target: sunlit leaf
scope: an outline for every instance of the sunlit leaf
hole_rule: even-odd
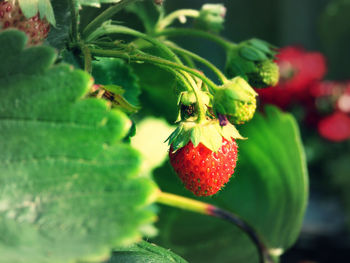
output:
[[[112,248],[138,241],[145,234],[153,234],[152,224],[155,216],[148,206],[153,201],[156,188],[150,178],[138,176],[141,165],[140,154],[130,146],[121,141],[128,132],[131,122],[125,114],[115,110],[111,110],[103,100],[84,98],[92,84],[92,78],[84,72],[63,64],[53,65],[55,58],[54,49],[47,47],[35,47],[24,49],[26,36],[18,31],[9,30],[0,34],[0,46],[7,50],[0,49],[0,149],[0,262],[37,263],[51,262],[59,263],[89,261],[99,262],[108,258]]]

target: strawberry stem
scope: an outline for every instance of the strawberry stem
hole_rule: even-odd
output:
[[[236,45],[236,44],[218,35],[201,30],[189,28],[168,28],[161,31],[155,33],[155,36],[163,36],[174,37],[178,36],[181,37],[186,36],[193,37],[193,36],[207,39],[212,41],[216,43],[226,50],[233,48],[231,47]]]
[[[174,61],[182,65],[181,61],[173,51],[160,41],[145,34],[133,29],[124,26],[118,25],[111,25],[109,20],[103,24],[103,25],[93,32],[91,33],[87,39],[87,41],[90,41],[95,40],[100,37],[105,35],[114,34],[122,34],[131,35],[135,37],[141,38],[149,42],[159,49],[172,61]]]
[[[158,22],[154,29],[157,31],[161,31],[171,24],[177,19],[179,19],[181,22],[181,18],[187,19],[186,18],[186,16],[195,18],[199,16],[199,12],[198,10],[190,9],[179,9],[181,10],[177,10],[169,14]]]
[[[222,209],[210,204],[177,195],[160,191],[158,195],[157,202],[161,204],[178,208],[185,210],[191,211],[197,213],[211,216],[219,218],[234,224],[247,234],[251,240],[257,248],[259,253],[259,263],[273,263],[271,256],[268,249],[254,228],[237,215]]]
[[[207,67],[214,72],[222,83],[224,83],[227,79],[223,73],[215,66],[212,63],[198,55],[185,49],[179,47],[175,44],[170,42],[166,42],[167,46],[169,46],[172,50],[181,55],[185,55],[201,63]]]
[[[214,91],[218,89],[217,85],[208,78],[196,70],[186,66],[176,63],[172,61],[144,53],[138,52],[139,53],[129,54],[125,52],[116,50],[110,50],[90,48],[91,54],[96,56],[107,57],[113,57],[125,59],[131,62],[137,62],[141,61],[156,65],[161,67],[166,68],[172,71],[175,69],[178,69],[189,73],[197,77],[202,80],[206,84],[207,84],[210,89]]]
[[[120,11],[126,6],[134,2],[138,1],[140,0],[124,0],[106,9],[88,24],[83,31],[83,37],[86,38],[93,32],[104,22],[109,19],[118,12]]]

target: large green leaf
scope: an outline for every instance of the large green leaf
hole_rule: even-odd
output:
[[[184,259],[169,250],[144,241],[139,243],[123,249],[115,250],[109,262],[107,263],[188,263]]]
[[[211,198],[201,198],[209,202],[236,213],[242,217],[255,228],[265,241],[274,256],[278,256],[291,246],[296,240],[300,231],[303,217],[306,207],[308,191],[308,183],[305,158],[296,122],[291,115],[280,112],[277,108],[267,107],[265,115],[257,114],[251,122],[243,126],[240,131],[243,136],[248,137],[247,141],[239,141],[239,158],[235,176],[220,193]],[[218,219],[193,214],[189,212],[162,207],[158,226],[160,235],[155,241],[158,244],[171,249],[193,263],[219,262],[223,263],[258,262],[257,250],[247,236],[238,228]],[[190,196],[181,184],[179,179],[169,172],[169,168],[164,167],[156,171],[156,179],[163,190]]]
[[[148,178],[137,176],[140,169],[140,154],[126,144],[120,141],[127,133],[131,123],[127,116],[117,110],[111,110],[103,100],[83,98],[92,84],[90,75],[64,64],[54,65],[55,53],[50,47],[35,47],[23,49],[26,36],[18,31],[9,30],[0,34],[0,60],[0,153],[0,262],[52,263],[85,261],[94,262],[108,258],[111,248],[129,244],[141,238],[143,234],[150,234],[155,215],[149,208],[156,190],[154,183]]]

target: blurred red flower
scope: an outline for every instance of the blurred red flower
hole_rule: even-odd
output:
[[[280,49],[276,62],[278,63],[280,71],[280,79],[277,86],[263,89],[257,89],[260,98],[261,104],[274,104],[284,109],[294,102],[306,99],[309,97],[309,89],[310,85],[321,80],[326,72],[326,59],[320,52],[309,52],[300,47],[289,46]]]

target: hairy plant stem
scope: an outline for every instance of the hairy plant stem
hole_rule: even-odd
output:
[[[273,263],[273,261],[266,246],[259,235],[254,229],[254,228],[237,215],[210,204],[184,197],[169,193],[162,192],[160,191],[158,195],[157,202],[164,205],[175,207],[193,212],[220,218],[233,224],[238,227],[247,234],[258,250],[260,263]]]
[[[181,17],[193,17],[195,18],[199,16],[199,12],[198,10],[190,9],[179,9],[181,10],[177,10],[169,14],[165,17],[163,19],[159,20],[156,26],[155,27],[155,31],[158,32],[162,31],[164,29],[168,26],[172,24],[176,19],[181,19]]]
[[[84,40],[104,22],[109,19],[118,12],[122,10],[125,6],[134,2],[138,1],[140,0],[122,0],[122,1],[110,7],[105,10],[89,23],[85,28],[82,33]]]
[[[113,25],[107,22],[100,27],[89,35],[90,36],[86,39],[88,42],[93,41],[97,39],[102,36],[112,34],[122,34],[131,35],[135,37],[143,39],[149,42],[157,48],[161,50],[170,60],[175,61],[180,64],[182,64],[181,60],[180,60],[173,51],[164,44],[158,40],[145,34],[130,28],[123,26],[117,25]]]
[[[201,63],[207,67],[214,72],[222,83],[223,83],[228,80],[227,79],[223,73],[215,66],[212,63],[198,55],[185,49],[179,47],[175,44],[170,42],[164,42],[167,46],[171,48],[172,50],[181,55],[185,55]]]
[[[197,37],[204,38],[208,40],[210,40],[216,43],[226,50],[229,50],[233,46],[237,45],[236,44],[218,35],[201,30],[189,28],[167,28],[161,31],[157,32],[156,31],[154,36],[159,37],[159,36],[176,37],[184,37],[182,36],[191,37]]]
[[[84,45],[82,45],[82,51],[84,58],[84,70],[90,74],[92,73],[92,58],[91,53],[88,47]]]
[[[89,49],[92,55],[104,57],[113,57],[125,59],[131,62],[141,62],[139,61],[145,62],[162,67],[165,67],[171,70],[178,69],[186,72],[200,79],[213,91],[218,89],[217,85],[198,71],[178,63],[147,54],[139,52],[136,54],[129,54],[124,51],[110,50],[106,50],[90,48]]]

